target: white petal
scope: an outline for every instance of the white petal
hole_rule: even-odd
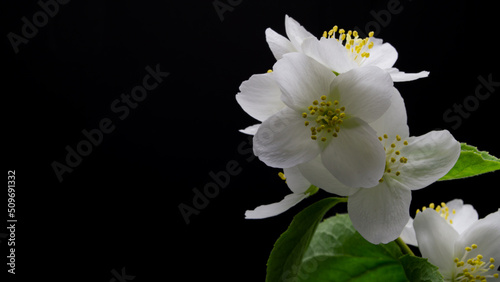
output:
[[[385,167],[385,153],[382,144],[378,139],[374,130],[366,123],[356,118],[350,118],[344,122],[337,137],[333,138],[323,151],[321,155],[322,161],[326,168],[341,182],[345,185],[351,187],[372,187],[378,184],[383,174]]]
[[[391,44],[387,43],[382,44],[380,39],[372,38],[371,39],[374,43],[373,48],[369,50],[370,56],[364,61],[363,66],[376,66],[382,69],[388,69],[392,67],[395,63],[398,57],[398,54],[395,48]]]
[[[256,124],[251,126],[250,126],[244,129],[242,129],[238,130],[242,133],[250,135],[255,135],[255,134],[260,126],[262,124]]]
[[[265,32],[266,38],[266,40],[273,54],[276,59],[277,60],[281,59],[284,54],[291,52],[296,52],[297,50],[296,49],[290,41],[285,37],[277,33],[273,30],[271,28],[267,28]]]
[[[386,69],[389,73],[394,82],[400,82],[416,80],[416,79],[428,77],[429,73],[428,71],[422,71],[418,73],[407,73],[400,71],[396,68],[389,68],[391,69]]]
[[[282,91],[282,101],[287,105],[295,110],[303,112],[311,105],[314,100],[319,100],[322,95],[327,95],[330,90],[330,84],[335,79],[335,75],[331,71],[312,59],[301,53],[288,53],[283,56],[283,58],[276,63],[273,68],[273,74],[275,79],[279,84]]]
[[[352,188],[343,184],[332,175],[326,168],[323,164],[321,158],[321,153],[316,158],[306,163],[301,164],[298,166],[303,176],[307,178],[312,184],[330,193],[336,194],[342,196],[349,196],[353,194],[359,190],[359,188]]]
[[[362,189],[348,198],[348,212],[354,227],[365,239],[374,244],[387,243],[398,238],[409,219],[409,207],[411,200],[411,191],[397,185],[393,185],[384,181],[375,187],[368,189]]]
[[[409,135],[409,129],[407,125],[407,114],[404,101],[397,89],[393,87],[392,90],[391,100],[391,104],[387,111],[377,120],[369,124],[377,133],[378,136],[382,136],[386,134],[394,139],[398,135],[405,140]]]
[[[485,260],[489,260],[489,258],[494,258],[498,262],[500,262],[500,210],[490,214],[486,217],[477,221],[473,224],[465,231],[460,235],[455,245],[455,253],[463,253],[464,248],[473,244],[478,246],[477,253],[483,255]],[[498,267],[498,263],[494,264]]]
[[[401,155],[407,158],[408,162],[400,168],[401,173],[400,177],[402,183],[412,190],[420,189],[425,187],[436,181],[447,173],[455,164],[460,154],[460,145],[446,129],[441,131],[432,131],[424,135],[417,137],[410,137],[408,140],[408,145],[401,148]]]
[[[236,96],[236,100],[245,111],[251,116],[260,121],[263,121],[280,110],[285,106],[281,100],[281,92],[279,86],[272,77],[273,73],[266,73],[264,74],[260,74],[252,75],[249,80],[243,82],[240,87],[240,92]]]
[[[393,83],[389,75],[384,71],[377,67],[364,67],[354,69],[340,75],[333,80],[331,87],[333,93],[332,97],[340,102],[339,105],[345,106],[345,111],[346,115],[360,118],[366,122],[372,122],[381,117],[388,109],[390,105],[390,101],[393,94]]]
[[[311,133],[308,127],[304,127],[304,120],[299,112],[296,112],[286,106],[284,109],[264,121],[259,128],[253,139],[253,144],[254,154],[268,166],[282,168],[289,168],[308,161],[314,158],[320,151],[317,141],[311,139]]]
[[[302,49],[304,53],[317,61],[322,64],[326,67],[338,73],[344,73],[354,68],[360,67],[348,56],[348,52],[345,47],[334,38],[328,39],[322,37],[319,41],[315,38],[309,38],[305,40],[302,44]]]
[[[286,211],[304,199],[308,197],[308,195],[302,194],[288,194],[281,202],[271,204],[258,206],[255,210],[247,210],[245,213],[245,219],[259,219],[266,218],[278,215]]]
[[[407,244],[415,246],[418,246],[418,241],[417,243],[415,231],[413,225],[413,220],[410,216],[410,218],[404,228],[400,236],[401,239]]]
[[[456,199],[451,201],[446,204],[449,209],[449,215],[448,220],[452,220],[452,225],[455,230],[460,234],[467,229],[474,223],[478,220],[478,214],[472,205],[466,204],[468,205],[463,205],[463,200],[459,199]],[[455,211],[453,214],[453,210]]]
[[[285,27],[287,36],[290,40],[294,47],[300,52],[301,50],[301,45],[304,40],[311,37],[315,38],[315,36],[309,32],[295,20],[287,15],[285,17]]]
[[[445,219],[441,217],[438,213],[431,209],[428,209],[417,214],[414,220],[414,226],[420,252],[424,258],[428,258],[431,263],[439,267],[440,271],[443,275],[448,274],[448,278],[451,276],[451,272],[456,265],[453,261],[454,257],[454,245],[459,235],[451,225],[447,223]]]
[[[286,178],[286,182],[289,188],[296,194],[303,193],[311,186],[311,184],[302,174],[298,167],[296,166],[297,167],[285,168],[284,169],[284,173]]]

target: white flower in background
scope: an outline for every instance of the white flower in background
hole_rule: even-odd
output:
[[[286,180],[287,185],[293,193],[286,196],[282,201],[275,203],[266,205],[262,205],[253,210],[249,210],[245,212],[245,219],[260,219],[275,216],[286,211],[297,204],[304,199],[317,192],[318,188],[314,186],[306,179],[302,175],[296,166],[295,168],[285,168],[283,173],[278,173],[282,180]]]
[[[484,218],[475,221],[466,228],[460,232],[456,230],[446,217],[432,209],[427,209],[415,215],[414,226],[419,247],[423,257],[428,258],[430,263],[436,265],[446,281],[488,281],[492,278],[499,278],[499,272],[497,268],[500,261],[500,209]]]
[[[302,164],[298,166],[301,172],[312,184],[332,193],[348,197],[348,212],[354,227],[363,237],[374,244],[390,242],[398,238],[409,219],[409,208],[411,200],[411,191],[426,187],[446,174],[454,165],[460,155],[460,145],[448,131],[433,131],[419,137],[409,137],[406,112],[403,100],[396,90],[392,96],[391,106],[380,119],[369,124],[376,130],[379,139],[385,150],[385,167],[384,172],[376,186],[369,188],[354,188],[343,185],[322,165],[321,156],[308,163]]]
[[[327,67],[336,73],[343,73],[355,68],[366,66],[376,66],[387,71],[395,82],[405,81],[409,81],[429,76],[429,72],[423,71],[416,73],[404,73],[393,67],[398,57],[398,53],[394,47],[388,43],[385,43],[380,39],[373,37],[373,32],[370,32],[368,37],[364,38],[360,38],[357,31],[346,31],[335,26],[328,32],[324,32],[323,37],[319,40],[310,33],[302,26],[289,16],[285,16],[285,26],[288,39],[269,28],[266,31],[266,39],[273,54],[277,60],[281,59],[284,54],[292,52],[301,52],[313,58]]]
[[[422,210],[431,209],[437,212],[460,234],[467,229],[474,223],[478,220],[478,214],[472,205],[468,204],[464,204],[462,199],[456,199],[444,204],[444,202],[437,206],[433,203],[430,204],[429,207],[423,207]],[[415,231],[413,225],[413,220],[414,219],[410,218],[401,235],[401,239],[406,243],[414,246],[418,246],[418,243],[416,239]],[[419,208],[416,213],[420,213],[421,211]]]
[[[354,187],[370,187],[376,185],[382,175],[385,164],[385,156],[382,145],[375,132],[367,123],[377,120],[389,108],[391,95],[395,88],[389,75],[377,67],[358,68],[337,76],[317,62],[301,53],[288,53],[274,65],[272,76],[281,89],[281,99],[285,106],[275,114],[263,121],[253,138],[254,152],[263,162],[272,167],[288,168],[310,161],[320,154],[323,163],[330,173],[346,185]],[[252,96],[255,100],[254,104],[261,103],[256,96]]]
[[[273,72],[252,75],[249,80],[245,81],[241,84],[239,89],[240,91],[236,96],[236,100],[246,113],[261,122],[280,111],[285,105],[281,100],[281,91],[278,85],[273,78]],[[239,131],[243,133],[253,135],[255,134],[260,124],[256,124]]]

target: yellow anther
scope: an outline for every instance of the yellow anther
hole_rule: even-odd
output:
[[[345,112],[345,107],[344,106],[339,109],[343,112],[344,110]]]
[[[393,142],[391,145],[391,148],[395,148],[396,146]]]
[[[334,31],[332,32],[337,32],[338,28],[338,27],[339,26],[335,25],[332,30]]]
[[[310,114],[313,115],[317,112],[313,109],[313,110],[310,111]]]
[[[400,160],[401,163],[407,163],[407,161],[408,159],[404,157],[401,157]]]
[[[311,139],[314,140],[316,140],[317,139],[316,135],[311,135]]]
[[[495,261],[495,259],[494,258],[490,258],[489,262],[490,260],[490,263],[494,263]]]
[[[394,174],[397,176],[399,176],[401,174],[400,171],[398,171]]]
[[[310,125],[309,124],[309,121],[305,121],[304,124],[306,126]]]
[[[317,105],[320,103],[316,100],[314,100],[313,103],[313,105]]]
[[[457,259],[456,257],[454,260],[455,263],[458,263],[459,261],[458,257]]]
[[[389,135],[385,134],[382,136],[386,139],[389,137],[387,136]]]
[[[403,143],[405,146],[408,145],[408,141],[404,141],[404,143]]]
[[[344,34],[343,33],[340,37],[340,41],[343,41],[345,39],[346,35]]]
[[[305,112],[303,112],[302,115],[303,118],[306,118],[307,117],[307,113]]]
[[[456,210],[454,208],[452,211],[452,214],[456,214]]]
[[[338,100],[334,100],[333,104],[336,105],[340,104],[339,103],[339,101]]]
[[[278,175],[282,180],[286,180],[286,178],[283,172],[279,172]]]
[[[347,115],[344,113],[340,113],[339,117],[342,118],[343,118]]]
[[[369,37],[373,37],[374,36],[374,32],[372,31],[369,32]]]
[[[333,28],[332,31],[331,29],[328,33],[328,36],[331,38],[334,32]]]
[[[472,250],[470,247],[465,247],[465,250],[468,252]]]
[[[476,249],[478,247],[477,244],[473,244],[471,245],[472,249]],[[481,255],[478,255],[478,259],[479,257]],[[482,260],[482,255],[481,258]]]
[[[400,155],[400,151],[398,150],[399,151],[395,151],[396,156],[397,155]]]
[[[422,206],[422,211],[424,211],[428,208],[424,206],[423,208]]]
[[[494,273],[496,274],[493,274],[494,278],[499,278],[499,274],[498,273]]]
[[[273,71],[274,70],[270,69],[266,72],[268,73],[272,73]]]
[[[357,31],[353,31],[353,35],[354,37],[358,37],[358,32]]]
[[[488,267],[492,270],[495,269],[495,265],[491,265]]]
[[[325,38],[327,38],[327,33],[328,32],[324,31],[322,36]]]
[[[383,139],[380,135],[378,138],[381,142]]]
[[[379,183],[382,183],[384,180],[382,177],[379,181]]]
[[[420,213],[420,209],[417,209],[416,212],[416,214]],[[457,258],[457,260],[458,260],[458,259]]]
[[[451,224],[453,224],[453,220],[450,219],[449,222]]]
[[[429,206],[429,208],[434,209],[435,208],[435,204],[433,203],[432,202]]]
[[[322,100],[326,100],[327,99],[326,95],[323,95],[319,98]]]
[[[396,139],[397,141],[401,141],[401,137],[398,135],[396,135]]]
[[[391,158],[391,162],[394,163],[396,162],[396,159],[395,158]]]
[[[340,34],[344,34],[345,32],[345,30],[344,29],[340,29],[339,32]]]
[[[326,137],[322,137],[321,140],[322,141],[324,142],[328,139]]]
[[[336,132],[335,131],[332,135],[333,137],[337,137],[338,136]]]

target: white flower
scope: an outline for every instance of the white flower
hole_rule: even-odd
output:
[[[246,113],[261,122],[280,111],[285,105],[281,100],[281,91],[278,85],[273,78],[273,72],[268,73],[252,75],[249,80],[243,82],[240,86],[240,91],[236,96],[236,100]],[[246,134],[254,135],[261,124],[257,124],[241,130],[239,131]]]
[[[497,269],[500,258],[500,209],[484,218],[476,221],[470,225],[460,233],[439,213],[431,209],[428,209],[417,214],[413,223],[419,247],[423,257],[428,258],[429,262],[439,267],[440,272],[446,281],[488,281],[489,278],[498,278],[500,273]]]
[[[343,73],[355,68],[366,66],[376,66],[387,71],[395,82],[405,81],[409,81],[429,76],[429,72],[423,71],[416,73],[404,73],[393,67],[398,57],[398,54],[394,47],[388,43],[382,43],[382,40],[374,37],[372,31],[367,38],[360,38],[357,31],[346,31],[336,26],[327,33],[325,30],[323,37],[319,40],[310,33],[296,21],[288,16],[285,16],[285,23],[286,33],[289,39],[285,38],[269,28],[266,31],[266,39],[273,54],[277,60],[281,59],[284,54],[292,52],[301,52],[313,58],[327,67],[331,70],[337,73]]]
[[[421,210],[432,209],[439,213],[456,231],[460,234],[467,229],[474,223],[478,220],[478,214],[472,205],[466,204],[465,206],[462,199],[456,199],[444,204],[444,202],[437,206],[433,203],[430,204],[429,207],[423,207]],[[401,239],[406,243],[411,245],[418,246],[418,243],[416,239],[415,231],[413,225],[413,220],[414,219],[410,218],[401,235]],[[416,213],[420,213],[420,209],[418,209]]]
[[[376,185],[383,173],[385,162],[383,146],[377,139],[376,133],[368,124],[381,116],[390,106],[391,93],[395,89],[389,75],[377,67],[369,67],[354,69],[338,76],[317,62],[301,53],[288,53],[274,65],[273,77],[281,90],[281,100],[285,105],[280,111],[263,121],[254,137],[254,153],[267,165],[280,168],[289,168],[312,160],[319,154],[328,171],[343,183],[352,187],[370,187]],[[253,104],[261,103],[255,94]]]
[[[366,239],[374,244],[385,243],[395,240],[401,233],[409,219],[409,208],[411,200],[411,191],[426,187],[446,174],[454,165],[460,155],[460,145],[448,131],[433,131],[418,137],[409,137],[409,131],[406,122],[406,113],[403,100],[397,91],[393,91],[391,107],[380,119],[370,124],[376,131],[385,150],[385,170],[376,186],[371,188],[351,188],[341,183],[322,166],[320,158],[317,158],[311,162],[299,165],[300,171],[312,184],[332,193],[348,197],[348,212],[354,227]]]
[[[286,196],[282,201],[275,203],[266,205],[262,205],[253,210],[247,210],[245,213],[245,219],[260,219],[275,216],[286,211],[304,199],[317,192],[318,188],[312,185],[308,180],[303,177],[298,168],[294,167],[295,168],[285,168],[283,173],[279,174],[282,179],[286,180],[287,186],[291,189],[293,193]]]

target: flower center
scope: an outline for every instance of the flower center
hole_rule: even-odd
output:
[[[471,246],[465,248],[465,252],[462,258],[460,260],[458,257],[453,260],[456,265],[456,269],[454,271],[454,277],[452,277],[452,281],[462,282],[463,281],[487,281],[487,278],[497,278],[500,276],[496,273],[492,275],[487,273],[491,271],[495,271],[494,258],[484,261],[482,254],[472,255],[473,251],[478,248],[478,244],[472,244]]]
[[[370,56],[369,50],[373,47],[374,43],[369,39],[375,35],[373,31],[369,32],[369,36],[363,39],[359,38],[359,35],[357,31],[352,31],[350,30],[346,33],[344,29],[338,30],[338,26],[334,26],[329,32],[324,31],[323,36],[325,38],[335,38],[337,30],[339,34],[337,39],[340,43],[344,45],[348,52],[350,58],[360,65]]]
[[[434,202],[430,204],[429,207],[425,207],[425,205],[422,209],[422,211],[426,210],[428,208],[432,209],[441,214],[439,215],[445,219],[445,220],[451,224],[453,224],[453,220],[451,219],[449,219],[450,213],[449,207],[443,202],[439,205],[435,206]],[[453,209],[452,211],[452,215],[456,213],[455,209]],[[420,211],[420,209],[417,209],[416,213],[417,215]]]
[[[402,141],[401,137],[397,134],[396,137],[391,143],[387,134],[382,135],[377,138],[383,143],[386,154],[386,160],[385,171],[383,177],[378,182],[383,182],[385,177],[398,177],[401,173],[399,169],[407,163],[408,159],[402,155],[400,149],[403,147],[408,145],[408,142],[406,140]]]
[[[327,97],[324,95],[320,97],[321,102],[314,100],[311,105],[307,108],[309,112],[303,112],[301,116],[307,120],[304,123],[306,127],[310,126],[312,140],[320,140],[325,143],[330,137],[337,137],[344,119],[346,118],[345,107],[341,106],[338,100],[331,101],[327,101]]]

